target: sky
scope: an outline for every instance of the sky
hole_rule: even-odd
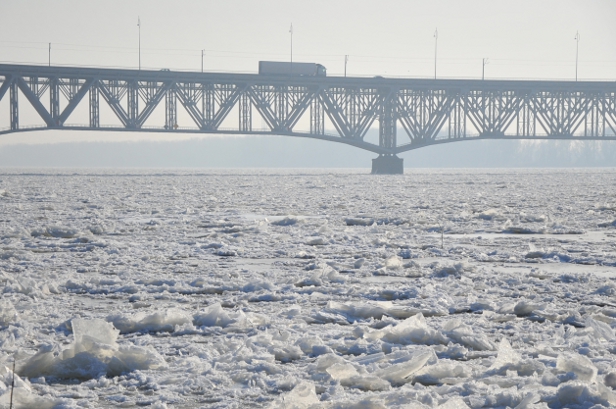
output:
[[[598,80],[616,80],[616,27],[613,20],[616,15],[616,0],[571,1],[567,0],[385,0],[379,1],[357,0],[261,0],[257,1],[239,0],[213,1],[207,0],[91,0],[0,0],[0,63],[48,64],[51,42],[51,64],[137,68],[139,61],[139,32],[141,37],[141,65],[147,69],[171,69],[200,71],[202,60],[205,71],[243,72],[256,73],[259,60],[290,60],[292,47],[294,61],[317,62],[327,66],[330,77],[344,73],[344,58],[348,55],[347,73],[351,76],[433,77],[435,66],[439,78],[481,78],[484,58],[486,79],[575,79],[577,50],[579,79]],[[55,134],[34,133],[0,137],[0,146],[57,142],[164,140],[177,137],[128,134]],[[7,125],[9,116],[1,113],[0,128]],[[579,43],[574,39],[579,32]]]
[[[0,61],[47,64],[51,42],[51,64],[68,65],[135,67],[138,61],[139,18],[141,25],[142,67],[157,69],[200,70],[203,49],[205,70],[213,71],[256,72],[258,61],[266,59],[289,60],[291,52],[291,23],[293,27],[293,58],[297,61],[319,62],[328,67],[330,75],[340,75],[344,69],[344,56],[349,55],[348,75],[433,76],[435,48],[437,44],[437,73],[443,77],[481,77],[482,59],[487,58],[486,73],[487,78],[571,78],[575,75],[576,32],[580,32],[579,53],[580,78],[613,80],[616,74],[616,25],[612,24],[616,11],[614,0],[569,1],[537,0],[381,0],[314,0],[310,1],[278,0],[243,1],[175,0],[107,0],[103,1],[35,0],[1,0],[0,5]],[[438,28],[438,41],[433,37]]]

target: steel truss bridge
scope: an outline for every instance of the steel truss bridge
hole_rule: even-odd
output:
[[[397,154],[425,146],[465,140],[492,139],[616,140],[616,82],[452,80],[326,77],[160,71],[37,66],[0,64],[0,109],[8,107],[8,127],[0,130],[0,134],[47,129],[66,130],[135,131],[147,132],[280,135],[307,137],[344,143],[377,153],[379,157],[373,160],[373,173],[402,173],[402,160]],[[20,126],[20,109],[36,112],[39,126]],[[101,106],[110,114],[116,125],[101,123]],[[369,142],[368,131],[378,123],[378,141]],[[261,130],[253,126],[258,115],[267,128]],[[178,109],[184,109],[183,123],[179,123]],[[78,116],[83,119],[81,125],[72,121]],[[8,94],[8,103],[1,104]],[[72,115],[79,109],[82,115]],[[225,127],[230,122],[235,126]]]

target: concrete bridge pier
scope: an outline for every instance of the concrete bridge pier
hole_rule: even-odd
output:
[[[372,160],[372,174],[403,174],[403,158],[400,158],[395,155],[387,155],[383,154]]]

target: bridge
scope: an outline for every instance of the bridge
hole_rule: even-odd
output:
[[[0,134],[41,130],[80,130],[263,135],[281,135],[313,138],[347,144],[379,154],[372,162],[372,173],[403,173],[403,159],[396,154],[426,146],[466,140],[491,139],[616,140],[616,82],[543,81],[365,78],[187,72],[18,65],[0,64],[0,109],[8,108],[8,127],[0,129]],[[36,116],[41,125],[20,126],[20,109]],[[115,124],[104,124],[101,120],[101,111],[110,112]],[[368,130],[378,125],[378,142],[367,139]],[[179,120],[178,109],[183,110],[184,119]],[[259,116],[264,127],[256,128]],[[2,104],[7,93],[9,102]],[[72,121],[83,118],[81,123]]]

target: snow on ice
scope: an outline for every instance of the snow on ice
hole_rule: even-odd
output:
[[[0,405],[8,405],[11,382],[15,379],[15,408],[70,408],[126,407],[229,408],[594,408],[616,406],[616,279],[615,170],[412,171],[403,176],[380,177],[350,171],[274,172],[209,171],[195,172],[2,171],[0,202]]]

